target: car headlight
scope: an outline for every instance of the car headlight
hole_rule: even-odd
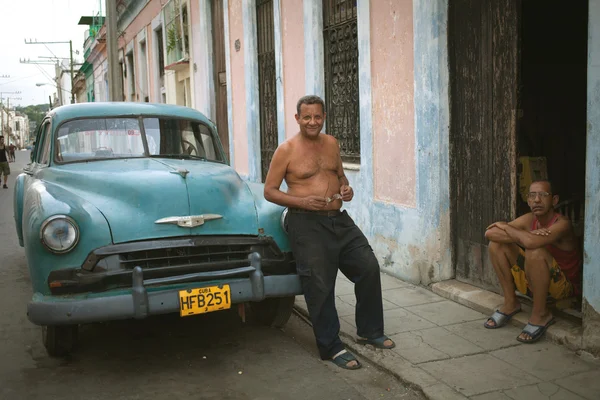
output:
[[[46,219],[42,225],[40,234],[42,242],[49,250],[55,253],[65,253],[73,249],[77,245],[79,238],[79,228],[73,219],[64,215],[57,215]]]
[[[282,213],[280,222],[282,230],[287,233],[288,232],[287,217],[288,212],[288,208],[287,209],[286,207]]]

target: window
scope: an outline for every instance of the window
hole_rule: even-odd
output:
[[[50,148],[51,138],[50,123],[46,122],[42,127],[42,136],[41,134],[42,142],[42,146],[38,152],[38,164],[45,165],[49,165],[49,160]]]
[[[342,159],[347,162],[360,163],[359,85],[358,57],[357,16],[356,0],[323,0],[323,15],[325,58],[325,97],[327,117],[327,132],[336,138],[339,142]]]
[[[136,92],[136,79],[135,70],[134,55],[133,50],[127,54],[126,59],[127,59],[127,63],[126,67],[129,73],[128,86],[129,97],[129,101],[133,102],[137,101]]]
[[[149,154],[152,156],[173,156],[179,158],[200,158],[212,161],[224,162],[224,158],[211,131],[207,126],[195,121],[176,119],[150,118],[144,118],[144,130],[147,138]]]
[[[142,157],[145,153],[138,118],[103,118],[101,119],[86,119],[71,121],[62,125],[58,131],[57,140],[56,161],[61,162],[87,161],[104,159]]]
[[[186,3],[179,0],[170,0],[167,4],[164,9],[166,36],[167,64],[169,65],[187,58],[189,53],[188,15]]]

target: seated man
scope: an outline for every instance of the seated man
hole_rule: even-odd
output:
[[[489,249],[490,258],[500,282],[504,295],[504,304],[484,324],[485,328],[494,329],[502,327],[517,313],[521,311],[521,306],[516,297],[515,288],[520,292],[533,297],[533,310],[527,325],[516,340],[529,344],[537,341],[555,320],[545,304],[548,294],[557,300],[580,294],[580,276],[581,258],[576,237],[569,219],[555,212],[554,207],[558,201],[558,196],[553,192],[551,183],[545,180],[531,183],[527,202],[532,211],[510,222],[496,222],[489,226],[485,233],[485,237],[490,240]]]

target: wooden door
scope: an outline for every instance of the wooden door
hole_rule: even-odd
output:
[[[210,2],[212,8],[211,13],[212,17],[213,37],[214,67],[214,83],[216,99],[216,121],[217,129],[225,151],[229,158],[229,144],[227,98],[227,91],[225,47],[224,25],[223,4],[223,0],[213,0]]]
[[[450,140],[450,176],[451,216],[454,248],[453,259],[456,270],[456,279],[489,289],[499,290],[496,277],[487,253],[487,241],[484,236],[485,228],[491,223],[499,220],[508,221],[515,217],[516,199],[516,119],[519,53],[519,30],[520,0],[487,1],[475,0],[451,0],[449,4],[448,38],[449,44],[451,113]]]

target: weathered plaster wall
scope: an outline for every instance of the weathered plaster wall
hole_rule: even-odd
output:
[[[216,118],[213,72],[213,55],[211,10],[210,3],[206,1],[192,0],[190,3],[191,10],[190,17],[192,36],[192,50],[194,54],[193,62],[192,66],[193,76],[195,84],[191,88],[194,93],[195,99],[194,107],[213,120]]]
[[[142,29],[146,26],[151,24],[153,19],[161,12],[161,6],[162,8],[161,0],[150,0],[142,10],[141,10],[124,30],[123,35],[123,43],[129,43],[139,32]]]
[[[242,175],[248,176],[249,168],[248,133],[246,129],[246,109],[245,78],[245,67],[244,60],[245,44],[243,20],[243,9],[242,0],[228,0],[229,12],[228,16],[229,24],[229,41],[230,61],[231,79],[232,109],[230,113],[232,117],[233,126],[232,133],[234,152],[236,170]],[[236,50],[236,41],[239,41],[239,50]]]
[[[585,215],[584,271],[583,276],[584,316],[584,345],[597,354],[600,354],[600,296],[600,248],[598,244],[600,240],[600,190],[600,0],[589,0],[588,71],[588,93],[587,120],[588,124],[587,135]]]
[[[369,239],[383,270],[408,281],[427,284],[433,281],[448,279],[453,276],[450,254],[448,168],[449,103],[448,92],[447,18],[448,0],[414,0],[412,13],[414,37],[414,95],[415,177],[416,192],[414,209],[376,200],[373,182],[374,170],[372,136],[367,133],[380,130],[380,121],[374,117],[376,109],[373,103],[376,74],[371,70],[373,56],[371,37],[375,27],[371,28],[371,24],[390,23],[394,16],[389,16],[389,2],[358,0],[360,93],[361,147],[361,162],[359,171],[345,171],[356,191],[355,200],[347,205],[348,210]],[[373,13],[383,16],[388,9],[387,21],[370,19],[371,9],[384,7],[384,11],[377,9]],[[404,149],[398,148],[396,154],[402,154]]]
[[[303,0],[286,0],[281,2],[282,26],[281,36],[282,40],[283,60],[284,106],[285,129],[286,137],[290,137],[294,135],[298,132],[298,126],[295,120],[296,106],[298,99],[306,94],[305,89],[304,38],[304,19],[303,14],[298,11],[302,10]]]
[[[414,100],[414,78],[413,13],[412,0],[399,0],[392,2],[385,0],[372,0],[371,5],[371,60],[373,112],[374,155],[374,187],[375,199],[411,207],[416,207],[416,180]]]

